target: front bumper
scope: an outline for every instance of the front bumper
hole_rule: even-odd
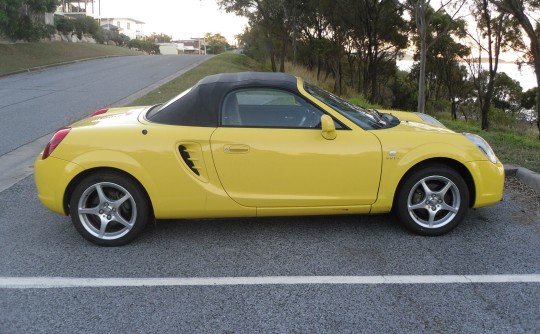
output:
[[[495,164],[489,161],[476,161],[465,164],[471,173],[475,186],[475,194],[476,194],[473,205],[474,208],[478,208],[496,203],[502,200],[504,188],[504,183],[505,175],[503,166],[499,161]]]

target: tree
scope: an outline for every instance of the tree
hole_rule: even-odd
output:
[[[502,12],[512,15],[514,19],[518,21],[520,25],[527,35],[530,41],[529,51],[532,57],[532,62],[535,70],[537,81],[537,88],[540,88],[540,24],[536,20],[536,27],[531,21],[530,14],[540,12],[540,1],[536,0],[490,0]],[[537,120],[537,125],[539,132],[539,141],[540,139],[540,89],[537,89],[536,108]]]
[[[513,114],[517,113],[521,107],[522,88],[520,84],[516,81],[509,77],[506,73],[502,72],[503,73],[498,73],[495,79],[493,97],[493,105],[497,108]]]
[[[153,32],[151,35],[144,37],[144,40],[149,41],[153,43],[167,43],[171,42],[172,38],[172,36],[166,35],[167,34]]]
[[[532,109],[536,107],[538,99],[538,87],[536,87],[528,90],[522,93],[520,102],[521,106],[525,109]]]
[[[357,47],[362,65],[362,76],[363,80],[362,85],[363,95],[372,103],[379,102],[377,94],[378,90],[379,74],[379,69],[383,63],[390,61],[394,62],[400,51],[406,47],[407,43],[406,31],[407,27],[406,22],[403,18],[403,7],[398,5],[397,1],[391,0],[350,0],[348,5],[341,14],[349,19],[348,23],[352,29],[352,38]]]
[[[57,0],[0,0],[0,34],[13,41],[19,40],[34,41],[40,38],[50,36],[50,30],[46,27],[44,23],[39,23],[38,19],[41,14],[55,11]]]
[[[435,12],[430,6],[425,12],[425,20],[429,22],[429,27],[426,27],[425,36],[419,33],[415,40],[417,47],[414,60],[419,60],[417,73],[418,89],[417,110],[425,113],[425,104],[430,98],[434,101],[438,99],[446,99],[451,101],[451,114],[454,120],[457,116],[458,96],[462,95],[457,88],[466,80],[466,69],[460,67],[459,60],[464,58],[470,53],[470,49],[456,40],[466,37],[465,22],[461,19],[454,19],[441,8]]]
[[[401,110],[414,111],[417,107],[417,95],[418,91],[414,78],[413,80],[408,76],[412,73],[403,71],[398,71],[396,74],[395,79],[391,87],[393,94],[391,107],[394,109]]]
[[[266,42],[272,69],[275,73],[277,71],[277,67],[275,57],[275,45],[274,36],[282,36],[284,27],[284,17],[282,4],[281,0],[217,0],[218,5],[227,12],[232,12],[240,16],[244,16],[248,18],[251,26],[260,25],[264,28]],[[284,63],[282,63],[280,69],[284,70]],[[285,43],[282,47],[286,47]]]
[[[466,0],[460,0],[455,4],[456,9],[451,17],[447,12],[446,7],[450,8],[453,0],[443,1],[438,9],[434,10],[430,5],[431,0],[406,0],[405,6],[410,12],[415,24],[418,37],[417,43],[419,63],[418,88],[418,98],[417,111],[423,113],[425,110],[426,67],[427,59],[427,54],[430,48],[441,38],[448,35],[449,30],[455,30],[457,26],[465,25],[462,22],[455,22],[455,16],[459,13]],[[432,27],[432,21],[436,19],[444,25],[439,24],[439,28],[436,32]]]
[[[229,46],[225,37],[218,33],[212,35],[211,33],[207,33],[205,34],[205,38],[207,45],[207,52],[211,53],[212,54],[219,54],[225,52]]]
[[[473,15],[479,18],[477,24],[478,36],[470,35],[474,40],[479,50],[476,73],[482,73],[482,58],[483,52],[487,52],[488,59],[487,81],[481,80],[476,80],[476,87],[478,94],[478,100],[481,113],[481,126],[483,130],[489,130],[489,113],[493,96],[495,80],[498,71],[499,57],[501,52],[521,48],[521,33],[517,26],[517,21],[513,19],[506,13],[497,11],[497,8],[490,3],[491,0],[474,0],[473,7]]]

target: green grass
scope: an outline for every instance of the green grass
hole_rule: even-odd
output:
[[[383,109],[383,107],[377,104],[373,104],[371,103],[367,100],[361,97],[357,96],[358,97],[353,97],[347,100],[351,103],[362,107],[368,109]]]
[[[30,43],[0,44],[0,74],[6,74],[36,67],[95,57],[115,55],[136,55],[140,53],[126,48],[96,44],[78,43],[52,42],[45,42],[41,43]]]
[[[533,136],[519,133],[514,130],[496,129],[488,131],[483,131],[477,123],[473,122],[467,122],[460,120],[454,121],[442,119],[441,122],[451,129],[458,132],[468,132],[477,134],[483,137],[492,147],[500,160],[505,164],[515,164],[540,173],[540,140]]]
[[[150,105],[162,103],[172,98],[193,85],[206,76],[214,74],[225,73],[249,71],[263,71],[267,69],[254,60],[244,55],[240,55],[232,53],[223,53],[205,62],[199,66],[191,70],[156,89],[129,104],[132,106],[141,105]]]

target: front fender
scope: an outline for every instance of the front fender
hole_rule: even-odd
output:
[[[476,169],[470,169],[467,163],[473,161],[484,161],[488,159],[473,145],[468,145],[458,146],[453,144],[441,143],[429,143],[418,146],[410,150],[391,150],[387,147],[383,149],[382,175],[378,197],[372,208],[372,213],[388,212],[392,207],[395,195],[399,185],[404,176],[412,169],[423,163],[431,161],[447,162],[454,165],[458,164],[468,171],[472,175],[474,180],[477,180],[474,176]]]

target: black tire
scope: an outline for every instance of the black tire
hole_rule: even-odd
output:
[[[463,178],[457,171],[442,164],[430,164],[417,169],[407,176],[400,188],[395,205],[395,211],[402,224],[412,232],[422,235],[434,236],[444,234],[455,228],[466,216],[469,206],[469,190]]]
[[[137,182],[129,177],[119,173],[109,172],[101,172],[87,176],[75,187],[70,200],[70,211],[72,222],[79,233],[86,239],[98,245],[105,246],[119,246],[127,244],[139,234],[146,225],[150,217],[150,205],[145,192]]]

